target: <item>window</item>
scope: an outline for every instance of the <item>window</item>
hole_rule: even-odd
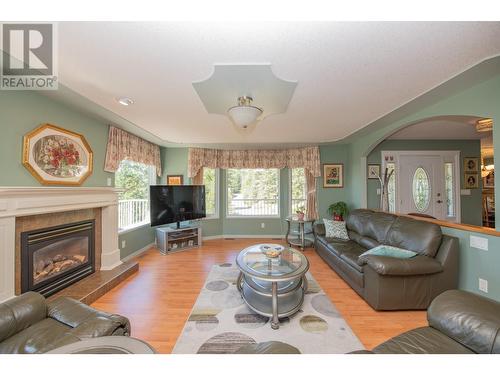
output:
[[[119,223],[119,229],[123,230],[150,223],[149,202],[149,186],[156,183],[156,167],[150,166],[127,160],[120,162],[120,166],[115,175],[115,186],[125,190],[119,194],[119,203],[118,207]]]
[[[261,217],[263,216],[272,217],[279,216],[279,169],[228,169],[226,177],[227,181],[227,217]]]
[[[205,186],[205,194],[206,198],[205,201],[206,209],[206,213],[207,217],[216,218],[218,217],[218,207],[219,205],[218,192],[219,170],[214,169],[210,168],[203,168],[203,183]]]
[[[429,206],[430,200],[430,189],[429,178],[426,171],[422,167],[418,167],[415,172],[413,178],[413,188],[412,193],[415,206],[418,212],[425,212]]]
[[[454,192],[453,169],[453,163],[448,162],[444,164],[445,166],[445,184],[446,206],[446,216],[451,217],[455,217],[454,210]]]
[[[290,195],[291,199],[290,204],[290,214],[295,214],[298,210],[305,211],[306,209],[306,200],[307,194],[306,181],[305,177],[304,168],[295,168],[290,170]]]

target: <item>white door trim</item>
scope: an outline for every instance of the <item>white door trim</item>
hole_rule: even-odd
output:
[[[386,165],[388,163],[394,163],[397,176],[400,176],[400,165],[399,161],[401,156],[438,156],[442,158],[443,164],[447,162],[453,162],[454,166],[454,180],[455,184],[454,188],[455,206],[455,216],[444,220],[453,221],[459,223],[461,222],[461,174],[460,175],[461,166],[460,151],[454,150],[451,151],[447,150],[420,150],[416,151],[412,150],[404,151],[406,150],[399,150],[397,151],[381,151],[382,171],[385,171]],[[395,206],[396,212],[400,212],[400,204],[398,188],[398,183],[396,183],[396,195]]]

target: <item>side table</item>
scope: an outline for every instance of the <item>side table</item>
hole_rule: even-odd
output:
[[[309,247],[313,245],[313,241],[305,236],[308,234],[314,234],[314,225],[315,219],[311,219],[306,217],[299,219],[297,215],[293,215],[286,218],[287,223],[287,227],[286,240],[289,245],[293,245],[298,246],[302,249]],[[306,229],[306,224],[310,223],[311,229]],[[292,229],[292,225],[297,225],[297,230]],[[292,238],[294,233],[298,237]]]

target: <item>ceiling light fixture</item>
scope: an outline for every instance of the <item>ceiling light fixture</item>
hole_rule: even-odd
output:
[[[485,132],[492,131],[493,127],[493,120],[490,118],[484,118],[486,119],[481,119],[476,122],[476,131],[479,132]]]
[[[244,129],[248,128],[251,125],[255,124],[258,120],[258,117],[264,112],[259,108],[251,105],[254,98],[247,96],[243,96],[238,98],[238,105],[230,108],[227,110],[229,116],[232,120],[234,124]]]
[[[131,99],[127,97],[119,97],[121,98],[116,99],[118,103],[124,106],[128,106],[134,104],[134,101]]]

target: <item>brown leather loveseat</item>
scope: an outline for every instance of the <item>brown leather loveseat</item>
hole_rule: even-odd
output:
[[[85,339],[103,336],[119,335],[130,336],[130,323],[128,319],[122,316],[109,314],[96,310],[80,302],[69,298],[61,297],[49,303],[40,293],[28,292],[0,304],[0,354],[19,353],[44,353],[53,349]]]
[[[445,290],[457,288],[458,278],[458,260],[459,244],[457,238],[443,235],[439,225],[421,220],[363,209],[351,211],[346,220],[349,240],[325,237],[325,229],[323,224],[315,224],[315,247],[318,254],[361,296],[376,310],[426,309],[434,298]],[[362,253],[381,244],[393,246],[417,252],[417,256],[407,259],[370,255],[359,257]]]

